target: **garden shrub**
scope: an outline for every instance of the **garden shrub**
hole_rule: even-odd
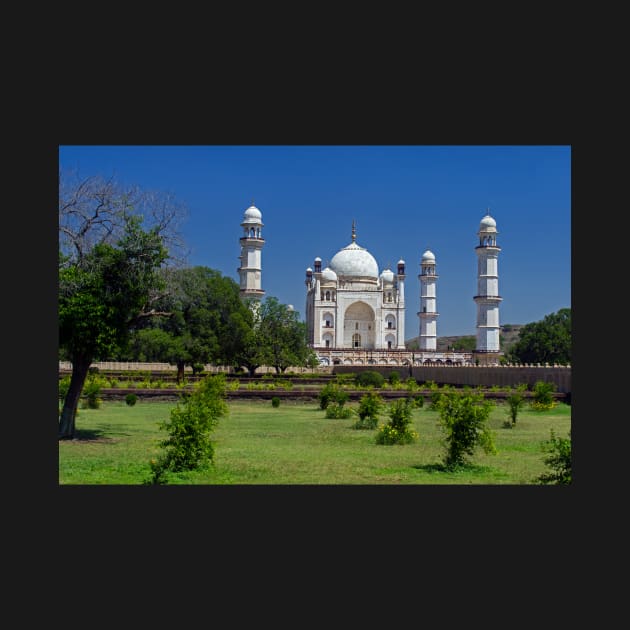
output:
[[[400,399],[393,402],[388,409],[388,413],[390,420],[387,424],[381,425],[375,439],[377,444],[388,445],[400,444],[401,445],[410,443],[414,441],[418,438],[417,432],[410,428],[413,407],[407,399]]]
[[[358,374],[355,378],[355,383],[360,386],[365,387],[371,386],[377,388],[381,388],[385,380],[383,376],[379,372],[373,371],[366,371]]]
[[[503,426],[512,427],[516,424],[518,413],[524,406],[526,401],[523,393],[527,387],[526,385],[519,385],[506,397],[506,401],[508,408],[509,420],[510,421]]]
[[[466,394],[455,392],[449,392],[442,395],[436,404],[439,412],[439,423],[445,434],[446,454],[444,460],[445,469],[453,469],[467,464],[467,456],[472,456],[476,447],[480,447],[488,454],[496,453],[494,442],[494,437],[487,424],[488,419],[493,405],[480,394]]]
[[[401,379],[400,380],[400,375],[398,371],[391,371],[388,376],[388,380],[391,385],[395,385],[399,383]]]
[[[333,419],[346,419],[352,417],[353,411],[350,407],[346,407],[343,403],[333,402],[329,402],[326,408],[326,418]]]
[[[128,406],[134,406],[136,403],[138,398],[136,394],[132,393],[128,393],[125,397],[125,401]]]
[[[272,396],[271,403],[274,408],[275,408],[279,407],[280,403],[280,399],[278,396],[274,396],[273,398]]]
[[[349,394],[342,390],[340,386],[334,383],[329,383],[322,388],[318,396],[320,409],[325,410],[329,403],[333,402],[344,405],[349,398]]]
[[[102,401],[100,395],[103,382],[102,379],[95,374],[87,376],[82,392],[83,403],[82,404],[83,408],[98,409]]]
[[[63,401],[66,397],[70,386],[71,379],[71,375],[67,375],[60,379],[59,378],[58,387],[58,395],[59,399]]]
[[[551,468],[552,472],[543,474],[538,477],[537,481],[542,484],[570,484],[572,480],[572,475],[571,436],[569,431],[568,438],[557,438],[552,428],[551,431],[551,438],[542,445],[543,450],[550,454],[544,461],[547,466]]]
[[[380,395],[374,392],[370,392],[361,397],[357,413],[360,419],[350,428],[357,429],[373,429],[377,427],[379,414],[384,405],[384,401]]]
[[[556,388],[555,383],[551,382],[537,381],[533,387],[533,399],[530,405],[533,409],[538,411],[549,410],[555,406],[555,401],[552,395]]]
[[[213,463],[214,453],[214,446],[210,436],[220,418],[228,413],[228,408],[226,403],[225,374],[219,374],[212,376],[208,376],[194,385],[190,393],[184,391],[181,402],[170,412],[170,420],[159,424],[160,429],[167,431],[169,437],[158,444],[165,452],[157,459],[151,459],[150,464],[152,475],[147,484],[159,484],[166,483],[166,473],[171,472],[179,472],[201,468]]]
[[[412,392],[416,392],[419,388],[419,386],[415,378],[411,377],[409,377],[405,380],[405,384],[407,391]]]

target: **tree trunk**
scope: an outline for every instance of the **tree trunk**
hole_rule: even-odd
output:
[[[91,359],[86,357],[73,357],[72,364],[72,371],[71,380],[68,392],[65,399],[64,404],[59,422],[58,439],[73,439],[75,432],[75,425],[76,413],[80,397],[89,369],[91,363]]]
[[[181,361],[177,361],[177,383],[179,384],[183,382],[184,378],[185,362]]]

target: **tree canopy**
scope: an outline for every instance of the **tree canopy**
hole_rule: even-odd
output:
[[[143,361],[162,361],[177,365],[179,379],[183,378],[184,365],[204,364],[208,363],[234,365],[244,347],[253,324],[252,312],[240,298],[238,284],[218,271],[204,266],[165,271],[165,283],[169,288],[168,295],[158,302],[158,309],[171,313],[168,317],[145,320],[134,332],[128,358]]]
[[[60,174],[59,197],[59,295],[58,299],[59,345],[72,364],[72,376],[59,421],[59,439],[74,438],[77,405],[92,360],[104,359],[126,344],[130,330],[140,319],[157,313],[151,306],[163,285],[158,271],[170,256],[164,242],[176,242],[173,222],[179,210],[163,197],[143,195],[136,190],[131,191],[98,177],[72,181]],[[144,207],[144,214],[138,214],[138,207]]]
[[[565,308],[546,316],[540,321],[527,324],[520,329],[519,338],[509,351],[508,360],[523,363],[556,363],[565,365],[571,363],[571,308]]]

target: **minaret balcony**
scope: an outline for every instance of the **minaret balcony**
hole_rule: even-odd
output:
[[[475,300],[479,300],[498,301],[502,301],[503,297],[496,295],[477,295],[472,298]]]
[[[265,243],[265,239],[261,237],[254,237],[248,236],[246,237],[241,237],[239,240],[241,243],[246,242],[258,243],[263,244]]]

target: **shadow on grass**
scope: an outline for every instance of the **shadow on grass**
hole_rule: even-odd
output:
[[[434,463],[432,464],[416,465],[410,466],[414,469],[429,473],[467,474],[472,473],[487,473],[493,470],[491,467],[471,464],[466,464],[455,467],[447,468],[443,463]]]
[[[102,441],[111,441],[111,437],[106,437],[104,431],[99,429],[76,429],[73,438],[64,440],[62,440],[68,442],[73,442],[79,441],[83,442]]]
[[[74,437],[72,439],[62,440],[60,441],[79,442],[115,442],[117,437],[132,435],[121,430],[121,426],[115,426],[105,425],[101,428],[91,429],[75,429]]]

